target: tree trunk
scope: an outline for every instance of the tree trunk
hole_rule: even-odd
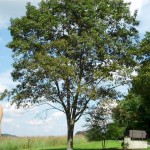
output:
[[[67,150],[73,150],[73,136],[74,128],[74,124],[68,123],[68,129],[67,142]]]
[[[105,150],[106,146],[106,140],[104,139],[102,139],[102,149]]]

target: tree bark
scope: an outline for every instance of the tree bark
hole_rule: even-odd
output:
[[[73,150],[73,138],[74,128],[74,124],[68,123],[68,128],[67,141],[67,150]]]
[[[104,139],[102,139],[102,149],[105,150],[106,146],[106,140]]]

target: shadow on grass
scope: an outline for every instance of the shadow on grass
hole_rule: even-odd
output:
[[[95,148],[86,148],[88,149],[84,148],[86,149],[80,148],[76,149],[76,148],[73,150],[103,150],[105,149],[99,148],[101,149]],[[43,150],[66,150],[66,148],[61,148],[59,149],[40,149]],[[105,150],[121,150],[123,149],[113,148],[108,148],[106,149]]]

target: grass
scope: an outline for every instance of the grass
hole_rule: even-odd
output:
[[[30,138],[26,137],[0,137],[0,150],[20,150],[27,149],[25,150],[32,149],[41,148],[50,147],[48,146],[57,147],[55,146],[61,147],[61,146],[65,147],[66,143],[66,137],[62,136],[63,137],[59,136],[61,137],[56,137],[50,136],[52,137],[28,137]]]
[[[0,137],[0,150],[66,150],[66,136],[54,137],[50,136],[52,137],[29,137],[31,138],[25,137]],[[74,150],[98,150],[102,149],[101,144],[101,142],[89,142],[82,136],[75,136],[74,141]],[[109,140],[111,141],[107,141],[107,149],[110,150],[120,150],[122,149],[121,145],[121,141],[115,141]],[[150,147],[149,149],[146,150],[150,150]]]

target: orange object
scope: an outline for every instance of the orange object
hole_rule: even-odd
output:
[[[0,106],[0,137],[1,135],[1,125],[3,114],[3,108],[4,107]]]

